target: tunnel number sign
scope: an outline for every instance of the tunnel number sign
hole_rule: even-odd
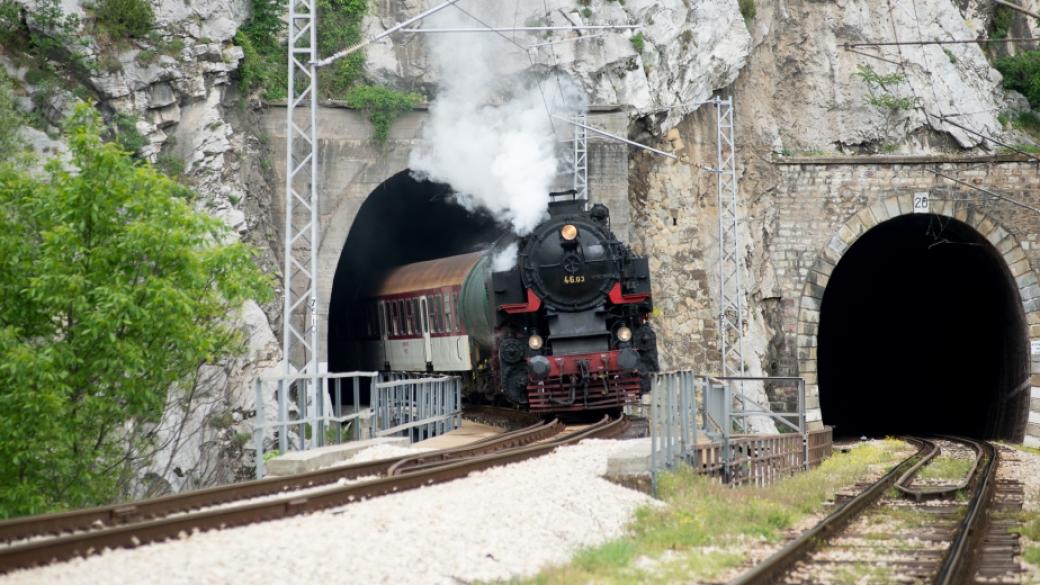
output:
[[[913,195],[913,213],[929,213],[929,192],[918,192]]]

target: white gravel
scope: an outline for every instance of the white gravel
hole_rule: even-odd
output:
[[[605,470],[608,456],[630,447],[631,441],[588,440],[576,446],[560,448],[552,455],[474,474],[466,479],[367,501],[317,514],[234,529],[197,534],[181,540],[129,550],[106,551],[103,555],[1,576],[1,584],[60,583],[236,584],[333,583],[458,583],[462,581],[491,580],[530,575],[547,564],[565,562],[576,550],[617,537],[638,506],[654,501],[648,496],[616,485],[599,477]]]
[[[350,458],[343,461],[340,465],[347,465],[368,462],[383,459],[394,458],[427,452],[432,450],[426,448],[411,446],[407,447],[383,444],[370,447],[359,452]]]

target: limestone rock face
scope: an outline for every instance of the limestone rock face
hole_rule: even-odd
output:
[[[845,44],[936,39],[973,39],[984,33],[988,20],[983,3],[966,2],[963,13],[951,0],[920,0],[914,3],[879,0],[838,0],[834,2],[761,2],[751,26],[755,49],[736,87],[741,116],[755,121],[749,128],[758,135],[755,142],[773,145],[776,151],[841,150],[866,145],[899,145],[915,134],[913,150],[983,146],[982,137],[936,118],[957,113],[956,122],[980,134],[998,135],[1003,131],[997,117],[1006,102],[1000,74],[990,66],[978,44],[918,45],[846,48]],[[950,136],[953,142],[920,137],[923,130]],[[881,83],[863,78],[868,72],[867,67],[885,80]]]
[[[715,90],[731,84],[745,63],[752,43],[735,0],[629,0],[624,3],[606,0],[592,0],[586,7],[569,0],[548,0],[544,3],[520,2],[504,11],[488,5],[477,17],[488,24],[499,27],[538,26],[570,27],[641,24],[639,31],[601,31],[537,33],[505,33],[510,40],[500,39],[503,55],[501,70],[503,77],[525,72],[538,72],[550,82],[557,71],[578,81],[592,104],[620,104],[631,108],[634,117],[661,112],[654,129],[663,132],[675,125],[695,103],[709,98]],[[440,73],[426,61],[425,36],[416,34],[406,42],[378,45],[368,50],[367,73],[376,80],[406,87],[422,86],[435,89]],[[378,3],[365,23],[367,34],[375,35],[402,19],[431,6],[431,2]],[[439,27],[436,16],[422,26],[429,28]],[[467,26],[482,27],[475,19]]]
[[[257,143],[233,127],[232,119],[243,117],[238,108],[226,107],[238,97],[232,78],[244,54],[232,41],[235,33],[248,16],[249,0],[152,0],[156,26],[149,38],[101,44],[87,32],[92,17],[82,0],[61,0],[62,14],[79,16],[79,31],[63,31],[70,39],[65,49],[96,65],[83,81],[105,114],[129,117],[144,141],[137,154],[154,162],[162,156],[182,160],[184,178],[200,195],[200,206],[232,227],[236,234],[247,237],[265,219],[261,209],[269,209],[269,202],[250,199],[270,196],[268,190],[246,187],[246,166],[255,165]],[[159,429],[159,450],[142,474],[141,495],[203,487],[249,476],[251,461],[242,453],[255,407],[254,380],[258,373],[280,361],[280,349],[266,313],[253,302],[228,318],[248,339],[246,355],[200,369],[193,387],[173,389]],[[27,81],[27,70],[5,60],[3,64],[27,94],[24,105],[41,104],[43,117],[57,127],[78,98],[67,89],[35,87]],[[62,153],[64,147],[41,132],[29,129],[23,133],[28,143],[45,156]],[[34,20],[40,0],[15,0],[26,9],[28,26],[49,32]],[[244,209],[256,210],[247,220]]]

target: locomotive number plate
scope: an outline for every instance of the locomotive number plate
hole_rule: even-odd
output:
[[[564,275],[563,280],[564,284],[580,284],[585,283],[586,279],[584,275]]]

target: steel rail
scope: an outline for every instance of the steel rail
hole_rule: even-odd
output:
[[[934,443],[925,439],[908,437],[904,440],[920,445],[918,451],[898,464],[882,477],[859,494],[836,509],[820,522],[793,541],[745,573],[730,581],[728,585],[764,585],[773,583],[798,561],[804,558],[818,546],[829,538],[861,512],[880,498],[888,488],[920,458],[922,458],[934,447]]]
[[[980,457],[986,459],[985,465],[979,469],[978,460],[970,475],[971,481],[977,482],[974,495],[968,505],[968,509],[958,528],[957,533],[947,551],[935,581],[936,585],[949,585],[960,582],[967,582],[966,575],[972,566],[970,561],[984,534],[983,526],[988,518],[985,512],[992,500],[999,457],[997,449],[987,441],[979,442],[965,439],[956,440],[972,443],[978,450]]]
[[[0,573],[47,563],[100,553],[107,548],[130,548],[211,529],[221,529],[293,516],[345,505],[362,500],[462,478],[473,472],[544,455],[563,445],[573,444],[590,437],[615,437],[626,431],[630,422],[624,417],[612,420],[605,416],[599,423],[563,438],[537,444],[449,462],[428,470],[411,471],[345,486],[335,486],[316,492],[237,506],[171,516],[160,519],[26,543],[0,549]]]
[[[939,486],[927,486],[915,487],[911,485],[917,474],[938,455],[941,451],[936,444],[934,451],[897,480],[895,486],[904,496],[911,497],[918,501],[926,499],[936,499],[952,497],[962,490],[966,489],[976,478],[976,473],[980,464],[984,458],[983,447],[979,442],[968,439],[953,437],[941,437],[947,440],[970,445],[976,454],[975,460],[968,472],[962,480],[955,484]]]
[[[175,513],[185,512],[257,497],[310,488],[333,483],[341,479],[352,479],[375,475],[387,475],[395,464],[412,459],[412,455],[323,469],[285,477],[273,477],[127,503],[35,516],[29,516],[0,522],[0,544],[43,535],[55,535],[144,521]],[[425,458],[444,461],[488,453],[546,439],[562,431],[563,425],[557,420],[547,423],[542,421],[519,430],[492,436],[464,446],[424,453]]]

